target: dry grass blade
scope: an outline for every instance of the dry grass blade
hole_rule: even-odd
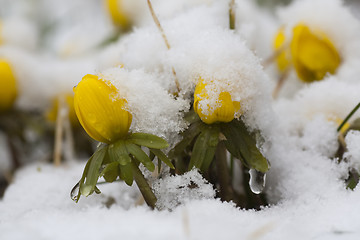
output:
[[[171,48],[169,42],[163,29],[161,25],[159,20],[154,11],[150,0],[147,0],[147,1],[149,8],[151,14],[153,19],[161,34],[166,46],[168,50]],[[177,96],[180,91],[180,88],[176,73],[176,72],[173,66],[172,68],[172,72],[174,76],[175,80],[175,85],[176,83],[177,92],[173,94]]]

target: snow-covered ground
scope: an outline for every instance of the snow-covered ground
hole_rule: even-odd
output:
[[[360,22],[341,1],[333,0],[300,1],[279,10],[275,16],[251,2],[244,0],[236,0],[236,30],[228,30],[228,1],[202,0],[178,0],[173,5],[164,0],[152,0],[171,45],[168,50],[148,12],[145,1],[123,0],[126,8],[134,19],[134,29],[106,46],[98,47],[116,32],[99,1],[26,1],[1,0],[9,11],[1,10],[0,38],[6,43],[0,46],[0,56],[9,60],[13,64],[20,91],[16,104],[17,109],[45,111],[51,100],[60,93],[71,91],[86,73],[97,73],[107,78],[128,101],[133,117],[132,131],[153,133],[167,139],[172,147],[179,139],[178,133],[187,127],[182,114],[189,110],[190,98],[199,77],[212,79],[215,83],[209,87],[215,95],[224,89],[243,105],[242,119],[250,129],[258,129],[262,134],[261,150],[271,164],[266,180],[265,194],[270,205],[256,211],[237,208],[234,204],[214,199],[215,190],[195,169],[182,176],[171,176],[164,174],[161,180],[149,177],[158,200],[158,207],[170,210],[152,210],[144,204],[136,185],[130,187],[120,181],[97,185],[102,193],[84,197],[77,203],[71,200],[70,191],[79,180],[85,164],[84,160],[70,159],[59,167],[38,161],[26,164],[17,170],[0,203],[0,239],[121,239],[295,239],[358,239],[360,232],[360,187],[350,190],[345,187],[350,171],[360,172],[360,133],[355,130],[348,132],[344,140],[347,146],[343,160],[334,158],[339,146],[337,126],[360,101],[360,83],[358,78],[360,71]],[[288,33],[297,22],[305,22],[322,28],[334,42],[342,57],[342,63],[334,76],[327,75],[323,80],[309,84],[301,83],[293,70],[277,99],[273,100],[271,94],[278,77],[275,67],[261,65],[273,52],[272,41],[279,28],[287,23]],[[0,134],[0,169],[5,172],[9,167],[10,154],[6,148],[6,139]],[[174,99],[170,93],[176,89],[171,69],[175,67],[180,88],[179,97]],[[360,112],[356,112],[349,123],[360,117]],[[197,188],[186,188],[189,183],[196,183]],[[210,98],[204,105],[217,101]],[[32,4],[39,4],[40,8],[34,8]],[[29,40],[23,40],[25,32]]]

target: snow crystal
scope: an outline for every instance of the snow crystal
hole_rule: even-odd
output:
[[[196,168],[182,175],[169,176],[169,175],[157,180],[153,184],[153,189],[158,199],[156,204],[159,209],[169,209],[171,210],[180,205],[184,204],[190,200],[213,199],[215,196],[215,191],[212,185],[207,182],[200,174]]]

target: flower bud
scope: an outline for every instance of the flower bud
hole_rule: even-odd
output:
[[[291,48],[292,60],[296,71],[300,79],[306,82],[310,82],[323,79],[327,73],[334,74],[339,66],[341,61],[340,56],[337,50],[329,39],[325,34],[321,33],[316,33],[311,32],[309,28],[303,24],[299,24],[293,28],[293,38],[291,44]]]
[[[208,108],[206,112],[201,106],[201,101],[210,99],[210,97],[206,88],[207,85],[201,77],[195,89],[194,96],[194,110],[198,115],[203,122],[207,124],[211,124],[217,122],[229,122],[233,120],[235,113],[240,110],[240,102],[236,101],[233,101],[229,92],[222,92],[220,93],[216,102],[216,107],[207,105]]]
[[[9,110],[13,105],[16,99],[17,95],[17,84],[10,65],[9,64],[6,60],[0,59],[0,109],[0,113]]]
[[[90,137],[98,141],[106,143],[111,143],[126,136],[130,127],[132,120],[132,116],[126,109],[127,101],[119,96],[118,89],[107,80],[101,79],[97,76],[88,74],[89,75],[84,76],[82,80],[74,89],[75,94],[74,99],[74,106],[76,114],[81,124]]]
[[[312,82],[317,80],[321,80],[325,77],[327,73],[334,74],[341,62],[341,58],[337,50],[329,38],[323,33],[318,31],[316,32],[311,31],[307,25],[299,24],[293,28],[293,34],[292,38],[289,42],[289,47],[286,46],[286,37],[283,28],[279,30],[274,40],[274,49],[280,51],[276,58],[277,64],[280,71],[284,71],[291,64],[293,65],[298,76],[303,82]]]
[[[106,2],[106,6],[111,17],[113,24],[120,27],[123,29],[127,29],[129,26],[130,25],[128,16],[126,14],[123,10],[122,5],[122,1],[124,0],[105,0]]]

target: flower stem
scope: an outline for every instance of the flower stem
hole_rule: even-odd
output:
[[[131,163],[133,172],[134,179],[147,205],[153,209],[156,207],[157,198],[156,197],[152,191],[147,181],[138,167],[134,162]]]
[[[230,29],[233,30],[235,29],[235,0],[232,0],[230,4],[229,15],[229,21]]]
[[[226,151],[224,143],[221,140],[218,144],[215,155],[216,160],[216,164],[218,176],[220,187],[220,194],[221,200],[226,201],[234,200],[233,199],[233,195],[232,190],[230,186],[230,178],[227,164]]]
[[[341,132],[340,131],[342,128],[352,116],[359,108],[360,106],[360,102],[359,102],[352,111],[348,114],[344,120],[340,125],[337,130],[337,132]]]

